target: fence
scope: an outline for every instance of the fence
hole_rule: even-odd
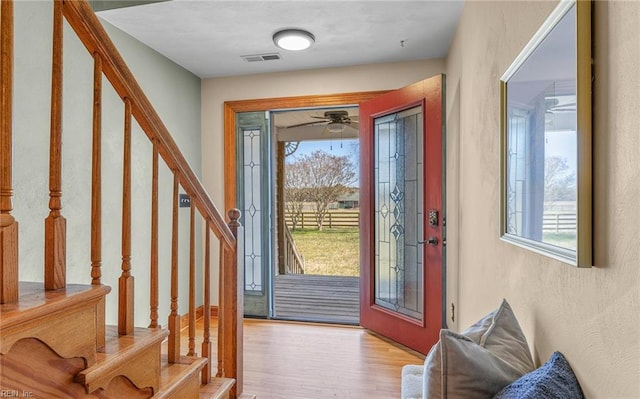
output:
[[[543,216],[543,231],[550,232],[559,232],[576,230],[577,226],[576,212],[562,212],[546,211]],[[351,227],[359,227],[359,212],[335,211],[330,211],[325,218],[323,226],[328,228]],[[295,228],[311,228],[317,226],[314,212],[303,212],[298,219],[298,224]],[[290,213],[285,213],[285,220],[288,226],[293,226]]]
[[[325,217],[323,227],[327,228],[350,227],[359,227],[359,212],[335,211],[330,211]],[[296,228],[306,228],[317,227],[316,218],[316,214],[313,212],[302,212],[299,217]],[[285,221],[288,226],[293,226],[290,212],[285,214]]]
[[[549,232],[553,232],[574,231],[577,229],[577,218],[575,212],[554,212],[546,211],[543,216],[543,231]]]

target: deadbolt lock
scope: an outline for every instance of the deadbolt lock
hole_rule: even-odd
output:
[[[438,211],[436,210],[429,210],[428,215],[428,220],[429,226],[434,227],[438,226]]]

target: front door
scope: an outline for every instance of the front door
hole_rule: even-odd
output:
[[[443,199],[444,75],[439,75],[378,97],[360,104],[361,164],[361,317],[362,326],[425,354],[437,342],[440,330],[443,326],[443,286],[444,218]]]

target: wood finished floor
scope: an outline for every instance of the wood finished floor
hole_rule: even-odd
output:
[[[359,327],[293,322],[246,319],[244,323],[244,392],[256,395],[258,399],[391,399],[400,397],[400,373],[404,364],[423,364],[424,356],[404,347],[386,340]],[[202,320],[197,325],[196,349],[199,354],[202,338]],[[182,331],[182,352],[188,347],[188,328]],[[215,332],[216,320],[212,319],[212,336]]]

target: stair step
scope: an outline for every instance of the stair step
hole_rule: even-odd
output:
[[[96,364],[82,371],[76,376],[75,381],[82,384],[87,388],[87,392],[93,392],[100,388],[106,389],[111,380],[115,377],[121,375],[125,376],[138,388],[152,387],[155,393],[159,390],[160,359],[161,343],[169,334],[167,330],[157,329],[135,328],[133,334],[119,336],[116,326],[106,326],[106,345],[103,351],[98,353]]]
[[[18,303],[0,305],[0,353],[6,354],[15,343],[24,338],[36,338],[45,343],[61,357],[65,358],[78,357],[83,357],[89,366],[96,362],[96,337],[99,332],[96,323],[97,315],[104,304],[104,297],[110,292],[110,287],[99,285],[80,285],[70,284],[61,289],[48,291],[44,290],[43,283],[35,282],[21,282],[19,288],[20,294]]]
[[[235,385],[235,380],[228,378],[218,378],[214,377],[209,384],[205,385],[201,385],[200,390],[200,394],[199,399],[228,399],[230,390]]]
[[[200,372],[207,362],[206,358],[191,357],[183,356],[175,363],[168,363],[165,355],[163,355],[160,379],[160,389],[151,399],[172,399],[195,398],[199,397],[200,393]]]

